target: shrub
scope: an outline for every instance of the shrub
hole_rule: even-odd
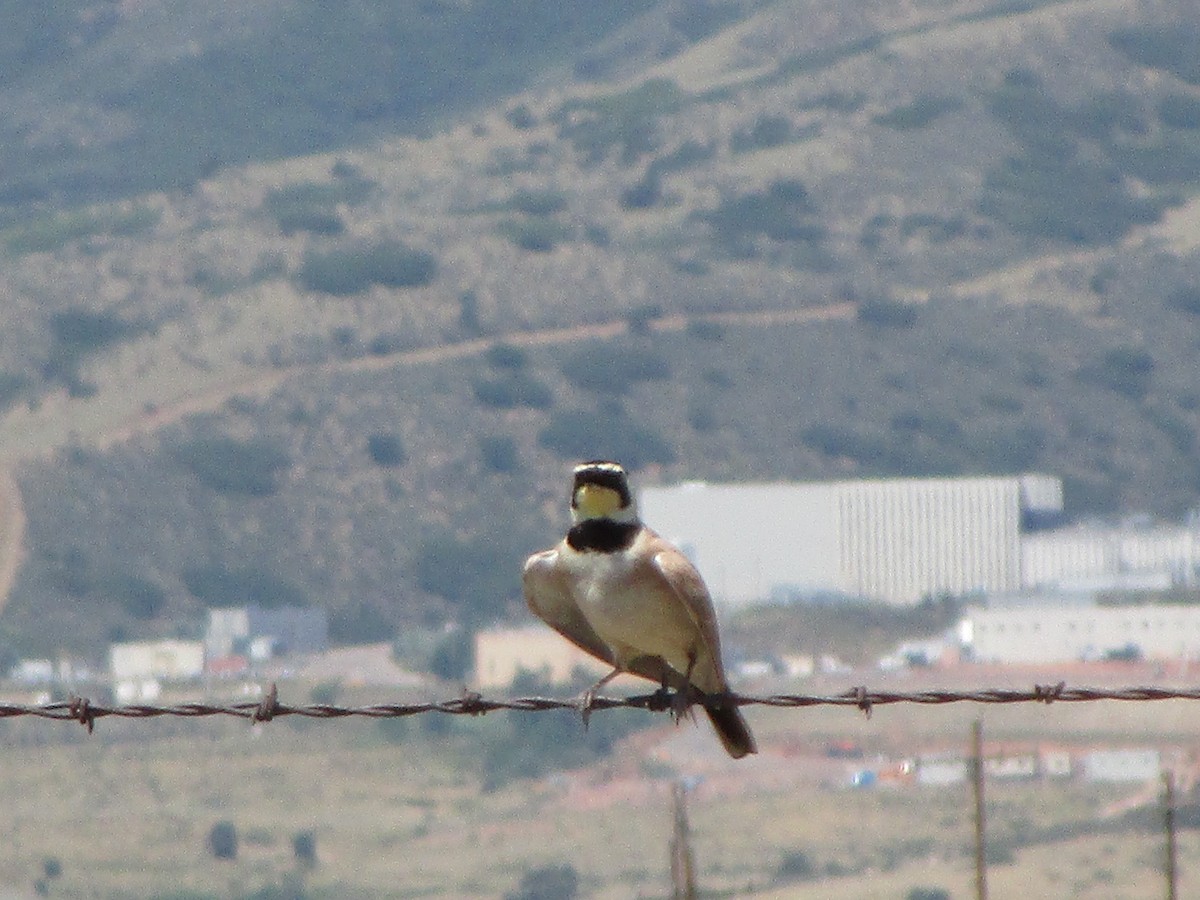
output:
[[[407,455],[398,434],[378,432],[369,436],[367,442],[368,453],[375,464],[384,467],[394,467],[402,465],[407,461]]]
[[[561,191],[554,189],[531,190],[527,189],[521,189],[514,193],[508,201],[508,206],[527,215],[534,216],[550,216],[565,209],[567,205],[566,195]]]
[[[792,139],[793,129],[791,120],[784,116],[764,114],[760,116],[750,128],[735,132],[730,139],[730,150],[735,153],[747,152],[779,146],[787,143]]]
[[[175,458],[192,472],[202,484],[221,493],[259,497],[270,496],[278,491],[280,478],[291,467],[291,461],[285,450],[274,440],[263,438],[244,440],[221,436],[195,438],[173,450]]]
[[[307,290],[338,296],[347,296],[359,293],[376,284],[393,288],[407,288],[424,286],[432,282],[437,272],[436,260],[429,254],[393,241],[386,241],[374,244],[364,244],[322,252],[313,250],[306,253],[298,276],[301,286]]]
[[[579,388],[612,396],[623,394],[635,383],[670,378],[670,366],[665,356],[647,347],[609,343],[589,344],[568,354],[561,363],[561,370],[568,381]]]
[[[482,435],[478,439],[481,457],[485,466],[492,471],[500,473],[510,473],[516,470],[519,464],[518,451],[515,441],[510,437],[502,435]]]
[[[944,889],[936,887],[927,887],[919,886],[911,889],[906,895],[905,900],[951,900],[951,896],[950,892]]]
[[[114,575],[104,578],[98,586],[105,595],[118,600],[125,612],[136,619],[147,620],[156,617],[166,605],[167,599],[166,591],[157,583],[135,575]]]
[[[534,217],[520,220],[508,220],[499,226],[500,233],[521,249],[531,252],[550,252],[562,241],[571,237],[571,230],[566,226],[550,218]]]
[[[455,628],[442,636],[434,646],[428,664],[429,672],[437,677],[447,681],[460,681],[470,675],[474,662],[474,632],[465,628]]]
[[[1176,290],[1167,297],[1167,305],[1178,310],[1194,315],[1200,315],[1200,288],[1193,286],[1188,286]]]
[[[781,243],[819,244],[824,240],[827,230],[814,219],[816,210],[804,185],[796,179],[782,179],[774,182],[761,192],[751,193],[726,199],[716,208],[698,216],[710,226],[715,241],[737,256],[752,253],[754,240],[763,237]]]
[[[505,894],[505,900],[574,900],[578,895],[578,876],[573,866],[567,865],[548,866],[532,870],[524,874],[516,891]]]
[[[884,328],[906,329],[912,327],[917,323],[918,311],[914,304],[881,298],[864,300],[858,304],[857,320],[866,324]]]
[[[301,231],[328,237],[342,235],[345,231],[345,224],[336,212],[326,210],[305,208],[294,208],[281,211],[273,216],[282,235],[289,236]]]
[[[623,165],[630,165],[641,156],[654,150],[658,144],[656,123],[658,116],[675,112],[683,103],[684,95],[673,81],[654,78],[626,91],[593,99],[569,101],[553,115],[561,137],[570,141],[588,163],[600,162],[614,149],[618,149]]]
[[[59,213],[29,221],[18,228],[10,230],[4,240],[10,253],[19,254],[56,251],[69,244],[88,238],[106,235],[131,236],[148,231],[156,225],[161,217],[161,210],[137,206],[125,210],[110,208]]]
[[[656,205],[662,198],[661,180],[656,173],[649,169],[637,183],[622,191],[620,199],[620,204],[623,208],[631,210],[646,209]]]
[[[210,851],[214,858],[224,860],[231,860],[236,859],[238,846],[236,827],[231,821],[220,821],[213,826],[208,834],[207,843]]]
[[[534,127],[537,123],[537,119],[527,106],[523,104],[519,104],[505,113],[505,118],[512,127],[519,130],[525,130]]]
[[[308,606],[308,598],[302,589],[290,582],[260,569],[228,569],[218,565],[185,568],[180,577],[189,593],[208,606],[232,606],[255,605],[270,608],[285,606]]]
[[[813,878],[817,875],[817,870],[809,856],[802,851],[797,850],[788,852],[781,861],[776,872],[776,880],[797,880]]]
[[[30,385],[30,380],[23,375],[0,371],[0,411],[12,405]]]
[[[875,116],[873,120],[876,124],[896,130],[913,130],[925,128],[938,118],[961,107],[961,101],[954,98],[934,95],[923,95],[904,106],[898,107],[886,113]]]
[[[336,180],[332,182],[302,182],[287,185],[267,192],[262,207],[265,213],[273,218],[282,233],[288,235],[301,231],[327,236],[339,235],[345,231],[344,224],[336,209],[337,205],[342,203],[353,205],[360,203],[367,198],[375,186],[373,182],[361,177],[353,166],[338,162],[333,168]]]
[[[528,373],[513,371],[497,377],[476,379],[472,386],[474,395],[479,402],[490,407],[506,409],[524,406],[539,409],[545,409],[553,406],[553,392],[548,386]]]
[[[637,469],[653,463],[669,463],[675,460],[674,450],[666,439],[648,426],[631,419],[622,411],[608,411],[600,412],[576,409],[556,412],[538,434],[538,440],[541,445],[567,459],[607,458],[620,460],[630,468]]]
[[[512,528],[502,533],[483,536],[461,536],[445,530],[437,530],[426,534],[416,547],[411,564],[413,578],[421,589],[449,601],[458,612],[460,621],[470,624],[481,619],[492,619],[500,605],[505,599],[519,594],[519,573],[511,564],[512,560],[521,556],[522,536]]]
[[[1132,399],[1140,399],[1148,392],[1155,366],[1154,359],[1148,351],[1135,347],[1123,346],[1107,350],[1099,358],[1081,368],[1078,374],[1081,379],[1116,392]]]
[[[316,849],[316,836],[314,831],[307,830],[296,833],[293,837],[292,842],[294,857],[303,868],[314,868],[317,862]]]
[[[1193,84],[1200,84],[1200,54],[1196,51],[1200,43],[1200,30],[1195,23],[1135,26],[1115,31],[1108,36],[1108,42],[1135,63],[1148,67],[1166,70]]]
[[[1174,93],[1162,98],[1158,105],[1158,114],[1163,124],[1177,129],[1200,129],[1200,99],[1190,95]]]
[[[496,369],[517,370],[525,367],[528,361],[528,355],[524,350],[511,344],[497,343],[490,347],[485,354],[485,359],[489,366]]]

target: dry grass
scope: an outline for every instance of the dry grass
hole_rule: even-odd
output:
[[[570,863],[580,874],[583,897],[667,896],[666,851],[670,822],[668,769],[629,747],[595,771],[514,784],[490,794],[480,793],[473,739],[487,723],[471,720],[449,739],[420,735],[398,745],[384,743],[371,723],[274,723],[254,730],[234,722],[102,722],[92,739],[56,723],[18,722],[6,727],[0,796],[7,852],[0,859],[0,887],[29,888],[50,856],[64,863],[52,894],[71,897],[242,896],[301,877],[311,896],[494,897],[512,889],[530,868]],[[688,804],[702,886],[716,896],[901,898],[914,886],[943,887],[956,897],[970,895],[970,805],[968,787],[850,790],[844,777],[861,762],[822,759],[823,741],[848,738],[898,758],[927,746],[964,746],[967,725],[981,710],[964,706],[944,709],[887,708],[868,720],[849,710],[751,711],[766,752],[747,765],[718,760],[704,730],[664,731],[680,772],[701,776]],[[1016,850],[1011,862],[991,867],[994,896],[1161,897],[1162,840],[1154,834],[1123,831]],[[1063,705],[986,711],[987,737],[997,741],[1028,737],[1057,741],[1104,737],[1151,745],[1196,735],[1194,716],[1170,704],[1089,705],[1087,716]],[[997,842],[1018,841],[1030,828],[1093,821],[1101,808],[1135,789],[1068,782],[1025,784],[989,784],[989,833]],[[215,862],[205,847],[208,830],[222,819],[235,823],[241,842],[237,861]],[[315,832],[319,865],[303,874],[293,858],[292,837],[307,829]],[[819,873],[814,881],[782,882],[776,877],[782,860],[800,851]],[[1200,836],[1188,831],[1180,837],[1184,897],[1200,885],[1187,863],[1200,848]]]

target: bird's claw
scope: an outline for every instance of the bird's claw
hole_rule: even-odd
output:
[[[674,692],[670,699],[670,710],[673,721],[677,724],[685,717],[693,717],[692,707],[694,702],[690,685]]]

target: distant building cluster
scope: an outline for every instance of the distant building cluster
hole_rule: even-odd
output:
[[[246,674],[252,666],[287,655],[319,653],[328,647],[328,624],[325,610],[303,607],[283,607],[270,609],[249,606],[234,608],[214,608],[209,610],[204,640],[169,639],[112,643],[109,648],[107,674],[119,702],[152,701],[160,696],[163,683],[187,683],[211,676],[219,677]],[[44,659],[26,659],[19,662],[9,674],[17,682],[35,686],[66,682],[94,680],[96,674],[76,666]]]
[[[1099,602],[1103,592],[1167,590],[1200,586],[1200,520],[1178,525],[1157,525],[1145,520],[1063,527],[1063,482],[1046,474],[990,478],[884,479],[789,484],[711,484],[696,482],[645,489],[639,499],[644,519],[683,549],[705,576],[718,604],[730,608],[766,601],[854,598],[905,606],[942,595],[979,600],[960,623],[955,651],[977,662],[1029,664],[1111,659],[1200,659],[1200,605],[1113,605]]]
[[[1023,605],[969,610],[960,623],[960,639],[973,661],[990,663],[1033,664],[1125,659],[1200,659],[1200,606],[1149,604],[1105,606],[1092,602],[1082,605]]]

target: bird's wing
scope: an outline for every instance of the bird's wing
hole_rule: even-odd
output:
[[[568,578],[558,563],[558,547],[534,554],[527,559],[523,571],[523,586],[525,598],[530,610],[547,624],[586,652],[606,663],[614,665],[613,652],[597,634],[583,615],[571,592]]]
[[[721,692],[727,689],[721,654],[716,615],[709,592],[698,570],[677,547],[654,533],[652,537],[652,570],[666,589],[684,608],[695,626],[701,643],[692,680],[701,689],[710,692]]]
[[[617,666],[614,655],[608,644],[601,639],[582,613],[571,591],[569,577],[559,564],[559,547],[532,554],[526,561],[523,571],[523,589],[527,604],[533,613],[574,644],[606,664]],[[639,657],[628,661],[628,672],[661,684],[666,680],[677,688],[682,685],[681,680],[673,677],[668,667],[658,657]]]

